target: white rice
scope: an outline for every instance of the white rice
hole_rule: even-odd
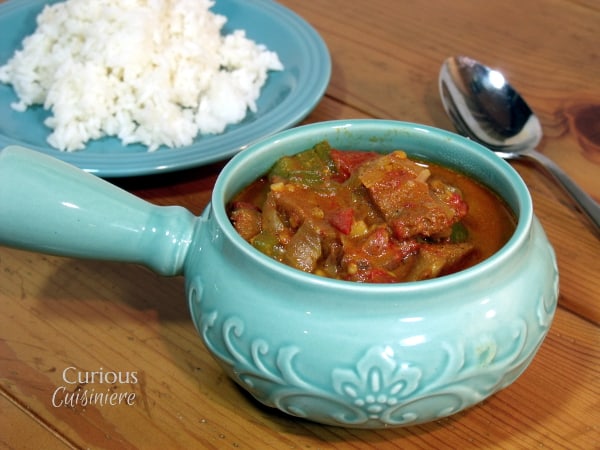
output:
[[[228,35],[222,35],[221,30],[227,19],[208,10],[215,3],[209,0],[69,0],[45,7],[38,17],[36,32],[23,40],[23,45],[0,70],[0,81],[12,85],[19,99],[12,107],[22,112],[32,105],[42,105],[52,113],[44,123],[53,130],[47,142],[58,150],[69,151],[83,149],[87,141],[107,136],[117,136],[123,144],[142,143],[151,151],[162,145],[173,147],[190,145],[198,134],[221,134],[229,124],[239,123],[246,115],[248,110],[255,112],[257,100],[269,70],[283,70],[282,65],[276,53],[246,38],[244,30],[238,30]]]

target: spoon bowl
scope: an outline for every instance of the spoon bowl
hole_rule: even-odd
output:
[[[457,130],[462,134],[482,144],[495,152],[504,159],[528,159],[536,163],[563,188],[565,192],[588,218],[596,233],[600,236],[600,206],[585,192],[559,167],[551,160],[535,149],[541,140],[543,131],[539,120],[525,101],[499,71],[491,69],[471,58],[464,56],[455,56],[447,59],[442,65],[439,77],[439,88],[443,105]]]

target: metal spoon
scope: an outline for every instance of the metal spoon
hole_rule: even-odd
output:
[[[486,146],[505,159],[527,158],[537,163],[559,184],[591,222],[597,232],[600,236],[600,205],[585,192],[561,169],[551,160],[534,149],[542,138],[542,130],[539,120],[524,100],[508,83],[500,72],[491,69],[470,58],[463,56],[449,57],[442,65],[439,77],[439,86],[442,102],[447,113],[460,133]]]

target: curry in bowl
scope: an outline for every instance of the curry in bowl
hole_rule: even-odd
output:
[[[411,159],[401,150],[385,154],[369,151],[342,151],[331,147],[326,140],[300,153],[280,158],[266,174],[246,187],[229,202],[227,207],[230,220],[242,237],[263,253],[294,268],[326,277],[351,281],[375,283],[390,283],[428,279],[453,273],[476,264],[498,251],[513,234],[516,224],[514,214],[501,198],[481,183],[463,174],[437,164]]]
[[[535,214],[526,185],[510,165],[483,147],[457,135],[422,125],[380,120],[351,120],[313,124],[284,131],[253,144],[230,160],[217,178],[209,205],[199,218],[181,206],[156,207],[98,178],[41,153],[16,147],[0,151],[0,216],[12,219],[0,221],[0,245],[72,256],[142,263],[163,275],[183,275],[190,315],[204,343],[226,374],[259,401],[294,416],[326,424],[359,428],[384,428],[436,421],[472,406],[511,384],[527,368],[550,328],[558,300],[558,275],[555,255]],[[438,244],[444,249],[472,246],[457,262],[441,269],[438,275],[466,266],[468,259],[485,257],[510,236],[499,251],[473,267],[448,276],[418,282],[372,283],[350,282],[309,274],[269,258],[248,244],[230,223],[233,216],[240,231],[259,230],[249,240],[283,260],[290,259],[328,277],[373,281],[396,274],[412,277]],[[421,161],[434,162],[481,180],[506,201],[516,218],[515,230],[494,231],[503,204],[495,195],[461,175]],[[414,207],[434,211],[428,219],[408,214]],[[503,221],[511,225],[511,214],[506,207]],[[364,155],[351,149],[389,153]],[[392,150],[403,148],[413,161]],[[317,145],[327,140],[334,149]],[[272,237],[265,230],[277,226]],[[311,148],[308,153],[295,157],[298,152]]]

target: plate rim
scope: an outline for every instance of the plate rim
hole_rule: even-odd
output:
[[[83,170],[104,178],[131,177],[178,171],[207,165],[228,159],[255,142],[298,124],[313,110],[323,97],[331,79],[332,65],[330,52],[323,38],[313,26],[294,11],[273,0],[253,0],[249,5],[242,0],[218,0],[244,8],[259,11],[269,20],[285,20],[291,27],[291,35],[297,36],[295,43],[303,52],[302,58],[319,64],[309,65],[310,72],[306,72],[301,86],[296,85],[293,90],[280,105],[287,106],[284,114],[270,121],[264,119],[272,119],[272,115],[267,114],[246,125],[236,125],[233,129],[213,137],[213,146],[220,146],[219,137],[223,136],[226,150],[220,150],[206,155],[198,151],[198,143],[183,147],[171,149],[162,147],[155,152],[109,153],[87,153],[83,150],[75,152],[62,152],[49,146],[34,145],[0,133],[0,148],[14,145],[29,148],[52,156],[74,165]],[[58,3],[41,0],[9,0],[0,4],[0,19],[6,13],[21,9],[26,10],[35,6],[42,8],[45,4]],[[210,8],[214,13],[217,3]],[[114,136],[106,139],[118,140]],[[258,42],[268,46],[268,42]],[[317,65],[319,70],[312,70]]]

